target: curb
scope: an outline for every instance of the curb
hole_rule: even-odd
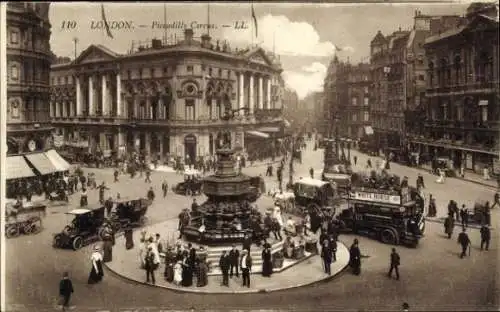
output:
[[[125,276],[118,273],[112,269],[104,262],[104,266],[108,271],[117,276],[117,277],[132,283],[137,284],[153,287],[166,289],[180,293],[212,294],[245,294],[266,293],[282,291],[308,286],[316,284],[323,283],[330,281],[340,276],[344,272],[345,272],[348,266],[348,261],[343,267],[339,268],[336,272],[329,276],[324,277],[314,281],[296,284],[289,286],[276,288],[264,289],[239,290],[223,291],[211,291],[188,288],[187,289],[161,285],[154,285],[136,280],[130,277]],[[342,244],[347,249],[344,243],[338,242]]]
[[[443,224],[444,222],[445,221],[438,218],[435,218],[425,217],[425,220],[430,222]],[[481,227],[480,225],[474,224],[468,224],[467,228],[470,229],[475,229],[479,230]],[[460,224],[455,224],[455,227],[460,227],[461,229],[462,225]],[[490,227],[490,230],[494,228]]]

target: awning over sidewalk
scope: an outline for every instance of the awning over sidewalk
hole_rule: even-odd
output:
[[[259,128],[258,131],[261,132],[275,133],[280,131],[280,128],[278,127],[261,127],[263,128]]]
[[[25,156],[26,158],[35,168],[37,170],[43,175],[49,174],[53,173],[58,172],[57,168],[54,166],[47,156],[43,153],[37,153],[33,154],[26,154]]]
[[[258,137],[264,138],[268,138],[270,137],[269,134],[264,133],[259,131],[246,131],[247,134],[252,135]]]
[[[70,164],[63,158],[54,150],[50,150],[45,153],[47,157],[58,171],[66,171],[70,169]]]
[[[31,169],[26,161],[23,156],[8,156],[6,160],[6,180],[22,178],[31,177],[35,176],[34,172]]]
[[[372,127],[370,126],[365,126],[364,129],[365,134],[368,135],[373,135],[374,133],[374,131]]]

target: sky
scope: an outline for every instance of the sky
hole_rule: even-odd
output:
[[[74,38],[78,38],[77,54],[92,44],[101,44],[118,53],[125,53],[132,47],[132,42],[144,41],[163,37],[165,31],[155,25],[164,24],[164,11],[167,23],[181,23],[192,26],[196,37],[207,32],[203,25],[209,22],[215,26],[209,31],[213,39],[227,40],[232,48],[257,44],[279,55],[283,69],[283,77],[287,87],[294,89],[301,99],[313,92],[321,91],[328,64],[335,54],[342,60],[349,60],[354,63],[362,61],[369,62],[369,43],[378,30],[387,35],[400,28],[408,30],[412,28],[415,10],[419,10],[424,14],[438,15],[463,14],[470,2],[431,4],[427,3],[415,4],[390,4],[386,3],[364,4],[254,3],[254,10],[257,21],[257,37],[251,15],[251,4],[247,3],[165,3],[105,3],[103,7],[108,22],[114,22],[118,25],[130,25],[112,29],[113,39],[107,36],[105,30],[95,27],[102,19],[102,8],[100,3],[75,2],[71,3],[53,2],[50,8],[50,21],[52,25],[51,48],[56,55],[73,58],[75,53]],[[167,37],[173,36],[182,37],[183,28],[168,28]],[[244,29],[235,29],[243,23],[248,27]]]

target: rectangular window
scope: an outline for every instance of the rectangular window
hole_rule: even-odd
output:
[[[366,97],[364,99],[364,106],[368,106],[369,104],[369,99],[370,98]]]
[[[222,69],[219,69],[218,72],[219,77],[222,77]]]
[[[353,122],[357,121],[357,116],[358,115],[354,114],[352,116],[352,121],[355,121]]]
[[[16,80],[20,79],[19,78],[19,70],[17,66],[15,65],[14,64],[11,68],[11,79]]]
[[[195,120],[195,109],[194,100],[192,99],[188,99],[186,100],[185,101],[185,120]]]
[[[187,67],[187,71],[189,72],[193,72],[193,66],[189,65]]]
[[[19,35],[18,31],[17,31],[14,30],[10,32],[10,40],[11,44],[18,44],[19,40]]]
[[[367,94],[369,93],[369,88],[370,87],[366,86],[364,88],[364,93]]]
[[[354,97],[352,99],[352,105],[355,106],[357,105],[357,99],[358,98]]]
[[[127,70],[127,79],[131,79],[131,71],[129,70]]]
[[[369,113],[370,112],[366,111],[364,113],[364,121],[367,122],[369,121]]]
[[[210,69],[209,67],[209,76],[212,76],[212,72],[213,72],[211,67]]]
[[[418,77],[419,81],[424,81],[425,79],[424,75],[419,75]]]
[[[65,83],[66,86],[68,83],[68,78],[67,75],[64,79]]]
[[[151,68],[150,71],[150,78],[154,78],[154,68]]]

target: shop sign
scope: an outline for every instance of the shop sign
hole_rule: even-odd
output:
[[[366,201],[370,202],[383,203],[387,204],[400,205],[401,203],[401,196],[378,193],[370,193],[366,192],[356,191],[353,198],[356,200]]]

